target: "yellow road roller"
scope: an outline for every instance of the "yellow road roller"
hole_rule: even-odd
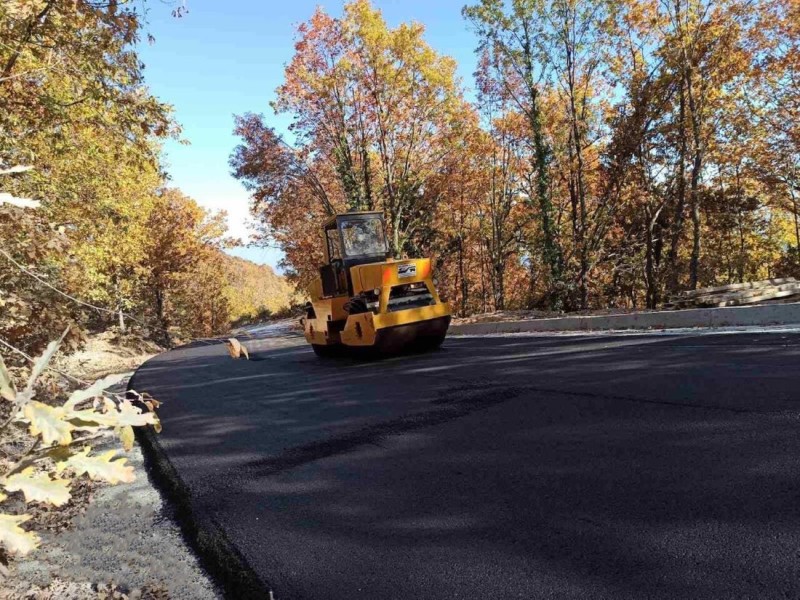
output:
[[[382,212],[350,212],[332,217],[323,225],[323,240],[326,264],[319,268],[320,277],[314,284],[302,323],[306,339],[319,357],[335,355],[346,349],[362,349],[366,355],[385,355],[413,349],[421,350],[437,348],[443,342],[451,319],[450,306],[439,298],[432,279],[432,264],[430,259],[389,259]]]

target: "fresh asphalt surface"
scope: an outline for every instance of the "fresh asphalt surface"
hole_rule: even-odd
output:
[[[218,526],[277,599],[624,598],[800,598],[800,333],[698,335],[450,337],[439,352],[368,362],[318,359],[297,335],[278,329],[248,343],[254,361],[233,361],[221,344],[202,344],[172,351],[150,360],[135,375],[133,386],[162,400],[160,445],[188,489],[194,510]]]

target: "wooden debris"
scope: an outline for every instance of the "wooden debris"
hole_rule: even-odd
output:
[[[718,307],[748,305],[774,301],[800,301],[800,283],[794,278],[782,278],[712,287],[708,287],[680,292],[670,299],[664,308],[673,308]]]
[[[240,343],[238,339],[234,338],[229,338],[226,343],[230,356],[235,359],[238,359],[243,356],[245,359],[249,360],[249,353],[247,349],[244,345]]]

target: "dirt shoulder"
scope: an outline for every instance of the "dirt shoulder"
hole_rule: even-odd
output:
[[[113,373],[133,371],[151,357],[166,350],[154,342],[133,334],[120,334],[114,331],[110,331],[89,336],[84,346],[77,352],[67,355],[59,355],[53,362],[54,367],[77,378],[92,381]]]

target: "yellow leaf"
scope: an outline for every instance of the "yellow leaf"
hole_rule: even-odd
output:
[[[126,425],[117,429],[124,449],[129,452],[132,449],[134,441],[134,433],[133,429],[130,425]]]
[[[40,201],[27,198],[16,197],[6,192],[0,192],[0,205],[7,204],[21,208],[40,208]]]
[[[24,415],[30,422],[29,433],[34,436],[41,435],[45,446],[49,446],[56,442],[60,445],[67,445],[72,442],[71,432],[75,429],[73,425],[65,420],[65,410],[61,407],[52,407],[33,400],[24,407]]]
[[[12,381],[8,373],[2,358],[0,356],[0,397],[13,402],[16,397],[16,392]]]
[[[105,426],[112,427],[116,425],[117,421],[115,414],[101,413],[91,409],[85,409],[76,411],[74,410],[67,413],[65,418],[68,420],[75,419],[90,423],[94,423],[97,426]],[[95,426],[86,427],[76,426],[75,430],[94,429]]]
[[[134,467],[125,464],[127,458],[121,458],[117,460],[112,460],[116,453],[115,449],[98,456],[88,456],[91,448],[87,446],[82,451],[72,456],[57,467],[60,471],[66,468],[72,468],[77,475],[86,474],[93,480],[102,480],[114,484],[122,482],[129,483],[135,480]]]
[[[17,525],[30,519],[31,515],[12,515],[0,514],[0,540],[5,546],[8,551],[22,555],[26,554],[38,547],[40,542],[39,538],[35,533],[25,531]]]
[[[33,467],[29,467],[18,473],[7,477],[3,483],[6,490],[11,491],[23,491],[26,501],[36,501],[51,504],[55,506],[62,506],[70,500],[69,481],[62,479],[52,479],[48,473],[35,473]]]
[[[65,419],[78,419],[85,422],[97,424],[95,426],[122,428],[128,426],[141,426],[149,424],[156,425],[158,420],[155,414],[150,412],[142,412],[140,408],[133,405],[128,399],[121,401],[117,406],[112,400],[104,399],[104,405],[106,412],[102,413],[98,412],[93,409],[73,410],[66,413]],[[74,430],[92,429],[94,426],[85,427],[80,425],[75,425]]]
[[[120,402],[118,406],[118,410],[116,414],[116,425],[120,427],[131,426],[141,426],[149,424],[155,424],[156,418],[155,413],[142,413],[141,409],[133,405],[130,401],[126,399]]]
[[[0,493],[0,502],[3,502],[6,498],[7,500],[7,495],[1,492]]]
[[[121,373],[119,374],[113,374],[98,380],[85,389],[74,391],[64,405],[64,409],[73,410],[79,404],[84,401],[101,395],[104,390],[115,385],[131,374],[129,373]]]

